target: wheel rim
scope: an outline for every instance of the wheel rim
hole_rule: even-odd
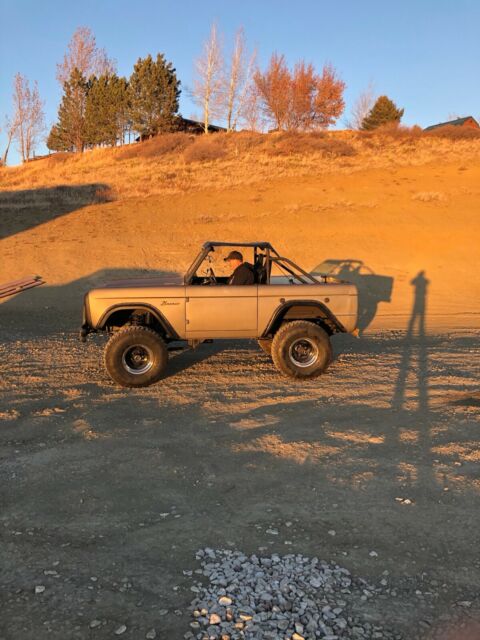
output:
[[[153,366],[154,362],[153,353],[147,346],[138,344],[136,345],[131,345],[125,349],[122,355],[122,364],[127,372],[133,375],[141,375],[149,371]]]
[[[319,353],[317,345],[309,338],[303,338],[293,341],[289,348],[289,355],[290,359],[295,366],[304,368],[305,367],[309,367],[317,361]]]

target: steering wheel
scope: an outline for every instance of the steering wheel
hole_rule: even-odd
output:
[[[216,277],[212,267],[208,267],[206,271],[206,276],[203,282],[201,283],[204,285],[216,285],[217,283]]]

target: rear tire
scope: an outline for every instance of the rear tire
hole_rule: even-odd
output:
[[[168,354],[166,344],[160,335],[149,328],[138,326],[132,326],[114,333],[105,348],[104,360],[107,371],[113,380],[118,384],[124,387],[146,387],[158,381],[164,373],[168,363]]]
[[[272,340],[270,339],[258,339],[257,341],[259,346],[267,355],[271,357],[272,347]]]
[[[332,350],[329,337],[323,329],[314,323],[306,321],[292,321],[282,325],[272,340],[272,358],[276,367],[281,373],[290,377],[299,378],[315,377],[323,373],[327,368],[332,358]]]

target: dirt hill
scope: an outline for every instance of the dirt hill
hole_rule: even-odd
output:
[[[107,276],[123,275],[127,271],[184,271],[205,239],[236,241],[269,240],[277,249],[309,270],[329,271],[359,285],[362,329],[407,328],[416,290],[426,293],[426,328],[432,331],[480,327],[480,139],[451,140],[407,134],[392,137],[343,133],[333,135],[219,135],[194,139],[179,133],[113,150],[96,150],[79,155],[61,154],[20,167],[0,169],[0,227],[1,245],[0,282],[32,273],[42,274],[49,284],[38,294],[28,293],[7,304],[9,309],[30,309],[39,303],[79,315],[81,292]]]

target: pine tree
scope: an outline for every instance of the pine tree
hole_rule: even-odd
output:
[[[162,54],[158,54],[155,62],[150,55],[143,59],[139,58],[129,81],[129,117],[133,129],[139,133],[141,137],[149,137],[158,133],[170,131],[175,127],[175,117],[179,109],[180,83],[176,76],[176,72],[171,63],[166,61]]]
[[[370,111],[362,121],[361,129],[366,130],[371,130],[388,123],[399,123],[404,113],[404,109],[398,109],[394,102],[386,96],[380,96],[376,101],[374,105]]]
[[[73,149],[71,147],[67,147],[60,130],[58,124],[54,124],[51,129],[47,138],[46,143],[49,150],[57,152],[62,151],[70,151]]]
[[[87,82],[79,70],[75,68],[72,72],[68,80],[64,83],[64,92],[58,113],[58,122],[52,128],[47,140],[47,145],[49,149],[57,151],[83,151],[86,143],[85,132],[85,109],[88,86]]]
[[[87,145],[92,146],[105,144],[113,146],[122,141],[126,124],[127,110],[127,82],[125,78],[120,78],[114,74],[108,74],[98,77],[92,76],[88,83],[85,111],[85,137]]]

